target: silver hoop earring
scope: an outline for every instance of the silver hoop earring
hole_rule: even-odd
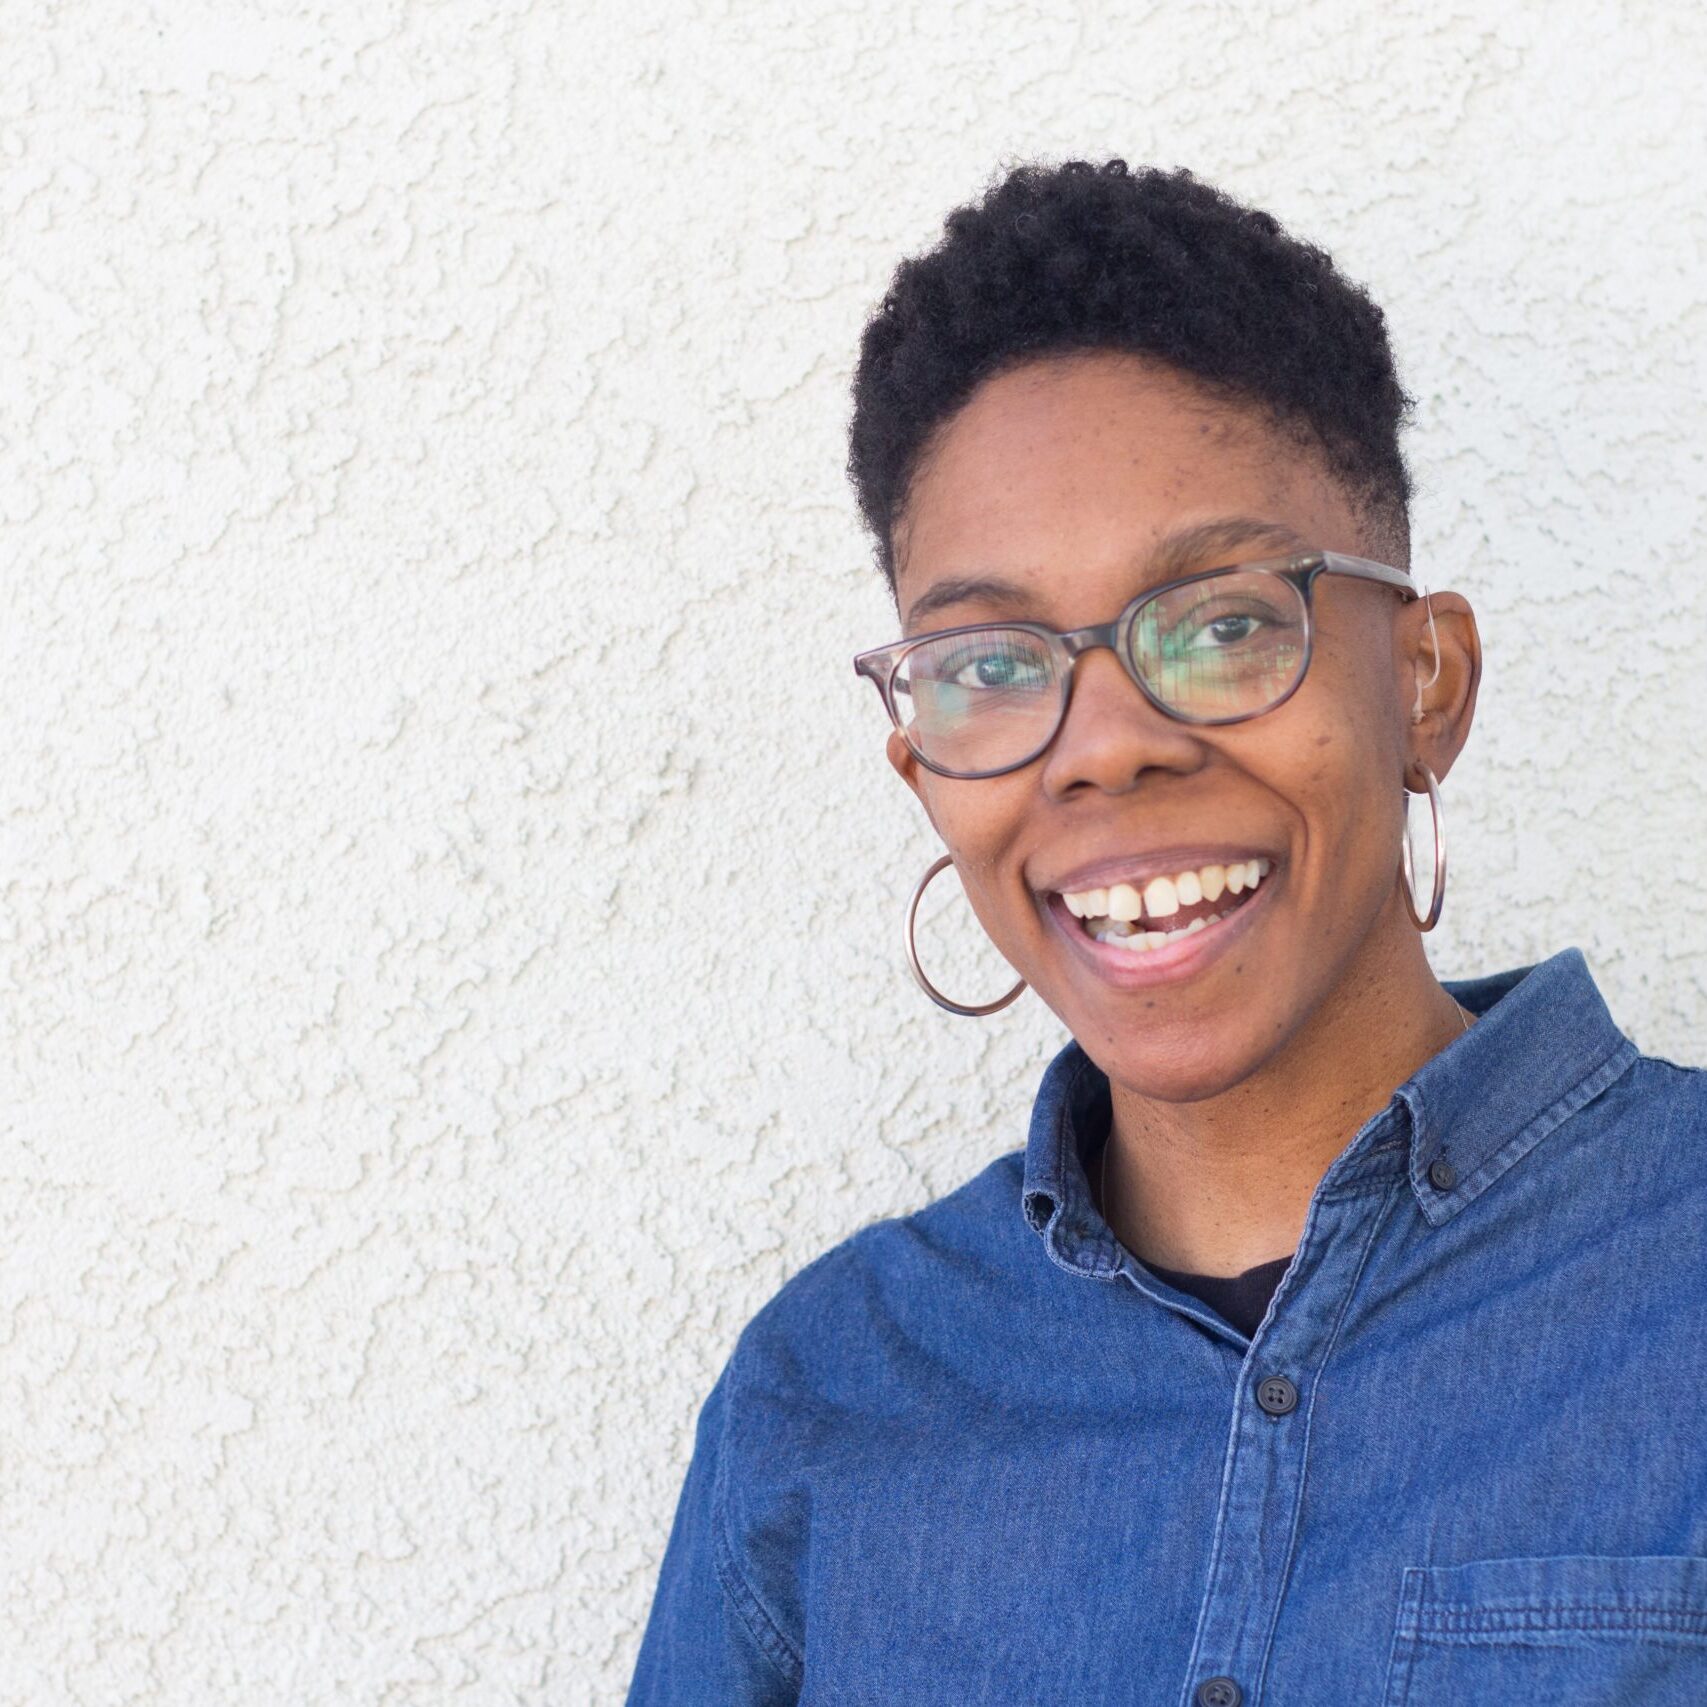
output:
[[[917,910],[925,890],[933,878],[952,863],[952,856],[945,854],[932,864],[916,886],[906,912],[904,931],[907,958],[914,977],[926,994],[941,1007],[956,1014],[976,1017],[996,1012],[1012,1003],[1027,987],[1023,978],[1004,996],[983,1005],[962,1005],[944,996],[934,987],[926,975],[919,960],[914,937],[914,927]]]
[[[1443,903],[1447,865],[1446,838],[1443,808],[1436,778],[1426,764],[1418,761],[1427,787],[1434,833],[1434,879],[1430,906],[1426,918],[1419,916],[1414,899],[1414,872],[1410,846],[1408,802],[1413,791],[1405,790],[1406,810],[1402,841],[1402,889],[1407,910],[1414,925],[1421,933],[1432,930],[1438,921]]]

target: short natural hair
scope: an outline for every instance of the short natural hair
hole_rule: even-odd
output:
[[[1290,236],[1269,213],[1243,206],[1185,170],[1130,169],[1117,159],[1017,166],[976,202],[951,211],[935,248],[898,266],[887,294],[864,328],[854,380],[848,470],[890,588],[895,588],[894,532],[931,436],[993,374],[1050,354],[1106,349],[1154,357],[1227,399],[1265,407],[1277,425],[1320,451],[1369,522],[1389,558],[1408,565],[1411,482],[1398,439],[1413,402],[1399,384],[1381,309],[1318,248]]]

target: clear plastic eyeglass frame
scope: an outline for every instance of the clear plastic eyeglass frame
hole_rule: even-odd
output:
[[[1399,590],[1409,601],[1422,596],[1409,572],[1371,560],[1324,550],[1223,565],[1149,587],[1130,601],[1113,621],[1064,632],[1026,621],[985,622],[926,632],[854,655],[854,671],[874,682],[890,720],[918,761],[934,773],[961,781],[1001,776],[1034,762],[1056,738],[1071,702],[1075,663],[1085,652],[1102,646],[1114,651],[1130,679],[1157,710],[1176,721],[1207,726],[1241,722],[1275,709],[1295,693],[1306,677],[1313,650],[1313,587],[1320,574],[1331,573],[1374,582]],[[1238,573],[1270,573],[1292,584],[1302,602],[1304,642],[1299,666],[1285,690],[1265,705],[1221,717],[1194,717],[1178,711],[1159,696],[1136,668],[1131,638],[1145,608],[1153,600],[1182,587],[1217,576]],[[995,768],[969,772],[946,768],[920,751],[896,707],[897,673],[911,650],[925,643],[994,628],[1026,631],[1048,645],[1063,686],[1056,720],[1044,738],[1024,757]]]

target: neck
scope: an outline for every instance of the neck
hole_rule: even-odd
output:
[[[1164,1103],[1111,1080],[1112,1123],[1101,1169],[1105,1219],[1126,1248],[1143,1261],[1181,1271],[1229,1276],[1295,1251],[1315,1186],[1358,1129],[1390,1100],[1395,1087],[1463,1033],[1468,1016],[1432,975],[1417,932],[1406,929],[1386,951],[1375,953],[1321,1002],[1283,1047],[1243,1081],[1212,1097],[1189,1103]]]

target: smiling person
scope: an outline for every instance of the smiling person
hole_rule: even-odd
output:
[[[1445,902],[1445,783],[1472,730],[1482,650],[1467,600],[1414,581],[1401,429],[1408,411],[1378,308],[1319,251],[1191,177],[1110,163],[1017,168],[897,273],[859,352],[849,466],[900,616],[900,638],[858,656],[889,717],[888,756],[945,848],[981,926],[1019,976],[1008,997],[925,990],[954,1012],[991,1014],[1028,988],[1071,1033],[1042,1076],[1027,1134],[954,1192],[857,1232],[798,1271],[746,1326],[702,1408],[629,1703],[1110,1704],[1438,1707],[1509,1699],[1662,1704],[1707,1702],[1707,1237],[1707,1074],[1642,1054],[1612,1020],[1579,949],[1443,985],[1422,944]],[[1408,797],[1422,796],[1438,858],[1414,872],[1405,832]]]

